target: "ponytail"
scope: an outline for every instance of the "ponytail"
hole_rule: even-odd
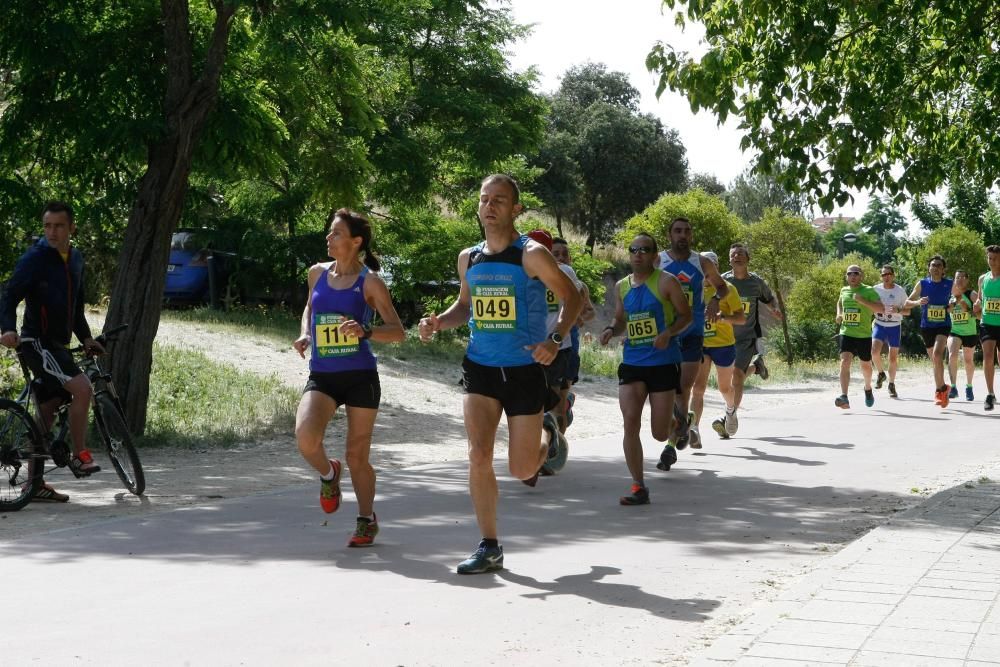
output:
[[[381,267],[381,262],[371,248],[372,238],[372,230],[369,220],[362,215],[347,208],[341,208],[333,214],[331,222],[337,218],[344,220],[347,224],[352,238],[361,237],[362,241],[358,254],[364,253],[363,264],[373,271],[378,272]]]

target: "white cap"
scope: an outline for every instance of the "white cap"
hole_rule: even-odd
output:
[[[717,267],[719,263],[717,254],[711,251],[705,251],[700,253],[701,256],[706,258],[713,262]]]

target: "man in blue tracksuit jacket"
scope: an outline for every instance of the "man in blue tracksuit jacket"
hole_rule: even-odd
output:
[[[74,360],[69,347],[74,332],[89,354],[100,354],[104,349],[93,337],[84,315],[83,255],[70,244],[76,229],[72,207],[62,202],[49,202],[42,213],[44,236],[19,259],[11,276],[0,293],[0,345],[17,349],[37,380],[35,389],[43,418],[47,426],[60,402],[69,399],[70,432],[74,454],[69,466],[76,477],[84,477],[100,470],[86,446],[86,434],[93,388]],[[44,484],[36,499],[64,502],[69,498]],[[16,309],[24,300],[25,311],[20,334],[16,330]]]

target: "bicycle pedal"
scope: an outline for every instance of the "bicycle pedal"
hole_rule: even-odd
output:
[[[51,443],[49,448],[52,461],[56,466],[61,468],[68,466],[71,459],[71,450],[69,446],[65,441],[58,440]]]

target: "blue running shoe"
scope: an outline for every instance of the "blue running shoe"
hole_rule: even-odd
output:
[[[958,386],[952,385],[948,395],[949,399],[959,398],[958,397],[959,395],[957,387]]]
[[[869,389],[870,390],[865,390],[865,401],[866,407],[872,407],[875,402],[873,391]]]
[[[458,574],[476,574],[489,572],[503,569],[503,553],[502,546],[492,547],[488,547],[485,540],[481,540],[477,549],[469,558],[461,562],[457,567]]]
[[[974,399],[973,387],[971,385],[967,385],[965,389],[965,397],[967,401],[973,401]]]

